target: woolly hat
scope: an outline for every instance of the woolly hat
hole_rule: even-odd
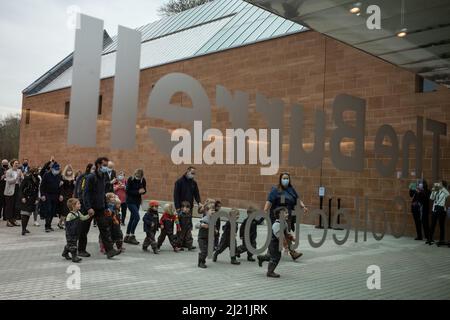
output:
[[[159,206],[159,202],[155,200],[151,200],[149,203],[149,205],[150,207],[155,206]]]
[[[51,167],[51,169],[58,170],[60,170],[60,165],[59,164],[55,162]]]

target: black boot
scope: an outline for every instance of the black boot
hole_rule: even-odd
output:
[[[258,262],[259,267],[262,267],[263,266],[263,262],[265,261],[269,261],[268,256],[266,255],[259,255],[257,256]]]
[[[213,260],[212,258],[213,262],[217,262],[218,254],[218,253],[216,250],[213,255]]]
[[[231,260],[231,264],[234,265],[240,265],[241,263],[240,262],[236,260],[236,257],[232,257]]]
[[[148,252],[148,247],[143,245],[142,250]]]
[[[30,233],[27,229],[28,222],[30,217],[25,215],[22,215],[21,217],[22,231],[22,235],[24,236],[28,233]]]
[[[81,262],[83,260],[77,256],[77,250],[72,250],[71,252],[72,258],[72,262],[77,263]]]
[[[111,251],[106,252],[107,258],[110,259],[115,256],[119,254],[120,254],[120,252],[114,249],[109,250]]]
[[[276,265],[274,263],[270,262],[268,268],[267,277],[276,278],[280,278],[280,275],[274,272],[274,271],[276,267]]]
[[[119,254],[123,252],[124,251],[123,246],[123,241],[116,241],[116,246],[119,253]]]
[[[63,257],[67,260],[71,260],[71,258],[69,254],[69,251],[65,246],[62,254],[62,258]]]
[[[199,257],[198,262],[198,267],[201,268],[207,268],[206,263],[205,265],[205,260],[204,260]]]
[[[295,261],[303,255],[303,254],[294,250],[290,250],[289,253],[292,259]]]
[[[129,237],[128,243],[134,245],[139,245],[139,243],[136,239],[134,235],[133,235]]]
[[[255,262],[256,260],[252,257],[254,256],[247,256],[247,261],[251,262]]]
[[[89,253],[86,251],[79,251],[78,254],[78,256],[83,257],[89,257],[91,256],[90,253]]]
[[[160,251],[159,250],[157,246],[155,245],[156,246],[152,246],[153,253],[155,254],[159,254]]]

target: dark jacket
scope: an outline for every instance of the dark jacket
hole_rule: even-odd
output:
[[[225,243],[228,245],[230,244],[231,234],[230,235],[231,228],[231,224],[228,220],[222,229],[223,231],[220,243],[226,242]],[[238,225],[236,222],[236,233],[238,230]]]
[[[56,175],[54,175],[50,172],[46,172],[42,178],[41,187],[40,185],[41,196],[44,196],[49,199],[53,200],[57,200],[59,196],[61,193],[61,189],[60,182],[62,181],[62,177],[60,174]]]
[[[86,177],[84,194],[83,195],[83,203],[86,210],[92,209],[97,210],[105,210],[107,207],[106,203],[105,190],[105,184],[106,186],[105,178],[103,173],[96,172],[90,174]]]
[[[143,218],[144,226],[144,232],[157,232],[157,231],[159,227],[159,215],[157,210],[148,209]]]
[[[137,205],[141,205],[142,201],[142,196],[139,192],[139,189],[143,188],[145,190],[144,194],[147,192],[146,187],[146,182],[145,178],[138,180],[133,177],[129,177],[127,182],[126,189],[126,203],[134,204]]]
[[[114,192],[113,184],[110,182],[117,177],[116,172],[115,170],[112,170],[110,175],[106,174],[105,173],[106,179],[106,193]]]
[[[20,210],[28,212],[34,212],[36,208],[36,200],[38,199],[39,189],[39,180],[31,175],[26,175],[24,179],[20,185]],[[24,204],[22,201],[25,197],[26,201]]]
[[[181,204],[184,200],[190,203],[191,208],[193,208],[194,198],[197,203],[201,203],[199,191],[197,183],[194,179],[189,179],[184,175],[176,181],[174,189],[174,203],[176,210],[181,209]]]
[[[75,197],[81,200],[83,195],[81,191],[81,183],[82,179],[87,175],[84,173],[77,177],[77,178],[75,182],[75,186],[74,193]]]
[[[67,206],[67,200],[73,197],[74,196],[75,182],[74,180],[69,180],[63,179],[63,184],[61,188],[61,194],[64,198],[61,204],[62,210],[61,208],[62,212],[63,215],[67,215],[70,211]]]
[[[181,230],[192,230],[193,228],[192,215],[189,213],[187,214],[183,212],[180,212],[179,217],[178,217]]]
[[[252,242],[256,240],[257,236],[257,227],[258,221],[254,220],[252,220],[250,228],[250,241]],[[239,230],[239,234],[241,239],[244,239],[245,233],[245,229],[248,219],[247,217],[242,223]]]
[[[5,187],[6,182],[5,181],[4,179],[1,179],[2,176],[5,175],[5,174],[7,170],[6,170],[1,166],[0,165],[0,197],[1,197],[5,196],[3,194]]]
[[[419,212],[421,206],[423,213],[428,214],[430,206],[430,195],[431,193],[427,190],[420,192],[416,191],[418,190],[410,189],[409,194],[412,199],[411,206],[412,213]]]

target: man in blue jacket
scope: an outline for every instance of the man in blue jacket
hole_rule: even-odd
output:
[[[86,184],[83,196],[84,207],[89,215],[93,215],[99,229],[101,239],[104,245],[108,259],[120,253],[113,248],[113,243],[111,235],[112,217],[105,214],[107,206],[106,203],[106,174],[108,170],[107,163],[108,165],[108,158],[102,157],[95,160],[95,173],[90,173],[86,179]]]
[[[43,205],[45,220],[45,232],[50,232],[55,230],[51,226],[52,220],[56,215],[57,207],[59,202],[63,201],[63,197],[61,194],[62,178],[60,172],[60,165],[56,162],[51,165],[50,170],[43,175],[41,185],[40,187],[41,199]]]

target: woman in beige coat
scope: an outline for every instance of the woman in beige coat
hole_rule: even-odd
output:
[[[19,162],[16,160],[12,160],[10,163],[10,169],[6,171],[5,178],[5,185],[4,196],[5,202],[4,215],[7,221],[7,227],[21,226],[16,223],[16,213],[18,209],[17,204],[18,204],[19,190],[19,186],[23,179],[23,174],[21,170],[19,170]]]

